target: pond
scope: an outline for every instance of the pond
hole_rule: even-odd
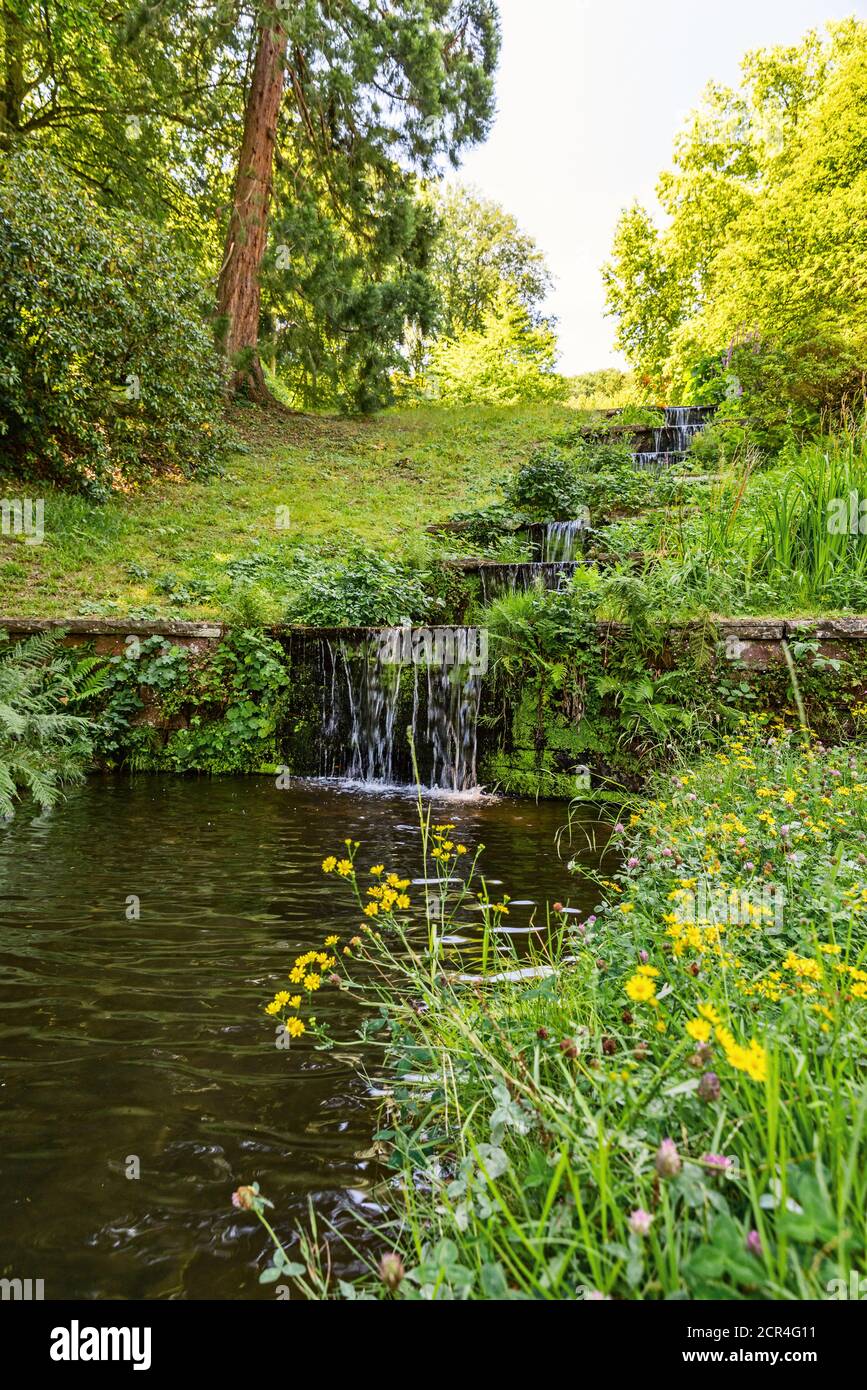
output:
[[[381,861],[413,878],[421,875],[419,833],[413,796],[301,782],[281,792],[270,777],[212,780],[93,778],[51,815],[31,819],[23,812],[0,832],[0,1082],[3,1204],[2,1275],[45,1280],[45,1298],[272,1298],[275,1291],[256,1283],[268,1246],[255,1220],[231,1207],[232,1190],[255,1180],[276,1204],[275,1227],[290,1249],[311,1195],[319,1213],[363,1243],[363,1220],[375,1217],[382,1171],[369,1157],[379,1102],[352,1062],[358,1006],[338,990],[323,991],[318,1016],[348,1048],[317,1052],[310,1037],[280,1051],[262,1005],[286,980],[291,955],[321,945],[325,933],[357,931],[358,913],[319,865],[349,837],[362,842],[360,865]],[[567,813],[563,804],[458,798],[435,804],[434,817],[453,821],[469,846],[485,843],[485,871],[518,900],[547,898],[591,910],[597,893],[567,872],[570,856],[597,865],[606,832],[588,816],[556,847]],[[532,906],[512,908],[511,928],[530,927]]]

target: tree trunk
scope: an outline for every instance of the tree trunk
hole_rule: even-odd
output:
[[[0,149],[7,151],[13,147],[15,137],[20,128],[25,91],[24,60],[24,47],[25,37],[24,18],[14,12],[10,4],[2,4],[3,54],[3,75],[0,87]]]
[[[278,18],[277,0],[264,0],[252,80],[244,121],[244,130],[218,288],[217,311],[221,326],[222,346],[232,391],[246,390],[253,399],[269,398],[257,350],[260,307],[259,270],[265,250],[268,211],[272,190],[272,177],[277,124],[284,85],[284,63],[288,37]]]

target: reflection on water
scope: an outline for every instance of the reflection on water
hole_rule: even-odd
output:
[[[0,1230],[0,1275],[45,1280],[46,1298],[274,1298],[274,1291],[255,1282],[268,1245],[257,1223],[230,1207],[233,1187],[257,1180],[276,1205],[275,1226],[289,1249],[310,1195],[322,1213],[359,1240],[359,1215],[377,1213],[374,1190],[382,1175],[368,1157],[378,1104],[341,1051],[317,1052],[308,1038],[287,1052],[277,1049],[262,1004],[285,980],[291,955],[321,945],[325,933],[357,930],[358,916],[319,864],[348,837],[362,842],[359,865],[381,861],[416,879],[423,873],[412,797],[306,783],[279,792],[269,778],[198,780],[144,777],[93,780],[51,816],[30,819],[24,812],[0,832],[0,1174],[4,1204]],[[558,853],[553,844],[566,816],[562,805],[476,800],[447,802],[439,809],[471,847],[484,841],[486,872],[514,896],[541,904],[559,899],[589,911],[595,894],[582,896],[564,865],[572,855],[599,862],[580,826]],[[358,1020],[353,1002],[330,989],[317,998],[317,1015],[337,1037],[351,1038]],[[530,903],[512,908],[503,940],[520,951],[536,908]],[[132,1155],[140,1159],[140,1178],[126,1177]]]

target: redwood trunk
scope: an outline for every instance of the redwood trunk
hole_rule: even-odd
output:
[[[218,288],[217,311],[223,331],[223,347],[233,392],[244,388],[252,397],[262,399],[268,395],[257,351],[260,309],[259,270],[265,250],[268,210],[271,197],[277,121],[283,92],[287,35],[278,18],[275,0],[265,0],[250,92],[245,112],[244,130]]]

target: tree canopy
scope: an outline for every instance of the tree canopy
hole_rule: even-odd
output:
[[[658,228],[646,209],[636,205],[624,212],[617,229],[611,259],[604,272],[610,310],[618,320],[618,344],[641,372],[681,398],[721,399],[728,395],[775,398],[804,420],[841,403],[860,383],[867,340],[867,25],[855,19],[829,25],[825,36],[811,31],[798,45],[751,52],[743,61],[743,80],[738,90],[712,84],[675,142],[673,168],[661,175],[657,191],[667,224]]]
[[[434,300],[427,277],[431,221],[417,203],[417,180],[458,161],[463,147],[485,136],[491,117],[500,26],[494,0],[394,0],[387,6],[360,0],[154,0],[128,5],[91,0],[3,0],[0,57],[0,149],[8,153],[37,144],[108,207],[128,209],[165,227],[184,250],[194,255],[201,279],[214,283],[221,266],[260,35],[267,24],[279,24],[286,65],[275,129],[269,227],[261,274],[267,353],[291,364],[289,379],[308,400],[317,392],[360,406],[382,400],[407,320],[430,326]]]

